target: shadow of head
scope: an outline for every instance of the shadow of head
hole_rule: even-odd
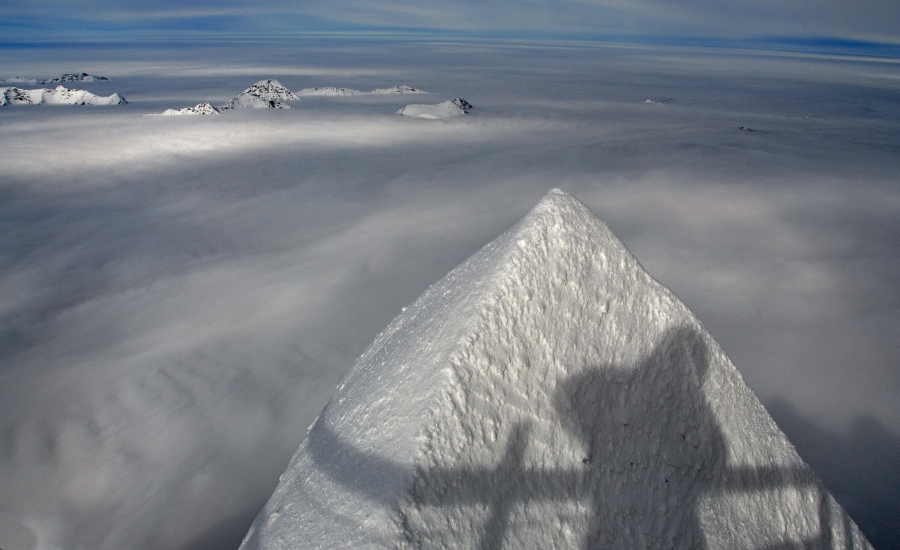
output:
[[[708,346],[693,328],[678,327],[667,332],[649,355],[633,365],[603,365],[591,368],[567,379],[560,385],[554,400],[555,406],[566,426],[591,448],[599,437],[608,440],[612,429],[624,437],[623,427],[629,427],[628,434],[637,430],[656,432],[662,429],[678,430],[696,422],[696,413],[709,417],[702,389],[708,367]]]
[[[703,539],[695,511],[699,496],[708,489],[711,481],[725,470],[725,440],[702,390],[709,369],[708,346],[697,330],[691,327],[677,327],[666,332],[650,353],[634,364],[608,364],[589,368],[563,381],[553,400],[563,423],[584,445],[583,461],[588,469],[587,480],[592,486],[594,522],[587,546],[638,547],[649,543],[651,547],[703,547]],[[630,525],[628,530],[605,530],[611,525]]]

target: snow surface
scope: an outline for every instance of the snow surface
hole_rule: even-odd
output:
[[[115,93],[109,96],[98,96],[84,90],[68,89],[60,85],[51,90],[46,88],[29,90],[13,87],[6,87],[0,88],[0,106],[9,105],[31,105],[48,104],[71,105],[119,105],[128,103],[125,99]]]
[[[374,94],[400,94],[423,93],[429,93],[422,90],[419,90],[409,86],[405,85],[400,85],[387,88],[374,89],[369,93]]]
[[[312,88],[306,88],[296,92],[296,95],[301,96],[337,96],[360,95],[366,93],[354,89],[330,87],[316,87]]]
[[[411,104],[397,111],[399,115],[430,119],[438,119],[467,114],[472,105],[463,98],[459,97],[453,100],[434,105]]]
[[[107,81],[110,79],[102,76],[92,75],[85,73],[78,74],[74,73],[68,73],[44,82],[47,84],[57,84],[67,82],[84,82],[103,81]]]
[[[854,524],[800,458],[716,342],[695,317],[671,292],[651,278],[604,223],[573,197],[554,189],[520,222],[440,280],[400,314],[361,356],[312,427],[242,544],[242,549],[335,548],[794,548],[871,548]]]
[[[290,105],[286,105],[281,101],[290,100],[297,100],[300,98],[290,90],[283,86],[279,81],[272,79],[259,81],[245,90],[239,95],[224,105],[221,109],[248,108],[291,108]]]
[[[208,102],[204,102],[193,107],[189,107],[180,109],[169,109],[160,114],[163,116],[198,115],[219,115],[219,110]]]

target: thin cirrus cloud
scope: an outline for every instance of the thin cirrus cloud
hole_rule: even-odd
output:
[[[750,39],[770,37],[827,37],[856,40],[897,43],[900,24],[900,6],[889,0],[868,0],[851,4],[834,0],[828,0],[814,4],[800,0],[773,2],[686,0],[678,2],[639,0],[635,2],[567,0],[556,2],[541,0],[514,2],[506,0],[485,1],[417,2],[405,0],[384,0],[376,3],[351,0],[297,4],[275,0],[263,2],[193,3],[189,5],[168,2],[90,3],[10,0],[0,5],[0,18],[9,38],[34,38],[51,31],[70,39],[139,32],[143,36],[206,34],[260,36],[323,31],[369,31],[510,34],[521,36],[586,36],[645,40],[686,38],[717,39]]]

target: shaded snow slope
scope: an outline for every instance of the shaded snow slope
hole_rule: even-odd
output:
[[[380,334],[351,370],[309,432],[244,541],[242,549],[351,548],[651,548],[656,549],[871,548],[857,528],[796,453],[713,338],[676,296],[650,277],[605,224],[573,197],[554,189],[524,219],[432,286]]]
[[[0,88],[0,105],[32,105],[49,104],[72,105],[119,105],[128,103],[125,99],[115,93],[109,96],[98,96],[83,90],[68,89],[60,85],[53,89],[38,89],[28,90],[15,87],[6,87]]]
[[[239,95],[224,105],[221,109],[248,108],[290,108],[290,105],[286,105],[281,101],[292,100],[298,100],[299,97],[282,85],[277,80],[269,79],[259,81],[245,90]]]
[[[45,84],[56,84],[68,82],[84,82],[105,81],[109,81],[109,78],[96,75],[91,75],[87,73],[68,73],[52,79],[45,82]]]
[[[374,89],[369,93],[374,94],[401,94],[424,93],[429,93],[422,90],[419,90],[409,86],[405,85],[400,85],[387,88]]]
[[[219,115],[219,110],[208,102],[204,102],[193,107],[189,107],[180,109],[169,109],[163,112],[161,116],[199,115]]]
[[[459,97],[453,100],[434,105],[411,104],[397,111],[397,114],[405,116],[432,119],[438,119],[467,114],[472,105],[468,103],[465,99]]]
[[[365,93],[358,90],[345,88],[327,87],[315,87],[313,88],[306,88],[296,92],[296,95],[301,96],[338,96],[359,95]]]

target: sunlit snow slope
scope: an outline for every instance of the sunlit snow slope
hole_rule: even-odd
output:
[[[435,284],[389,325],[359,360],[313,426],[244,541],[243,549],[348,548],[681,548],[870,548],[861,533],[796,453],[713,338],[673,294],[650,277],[605,224],[573,197],[554,189],[524,219]]]

